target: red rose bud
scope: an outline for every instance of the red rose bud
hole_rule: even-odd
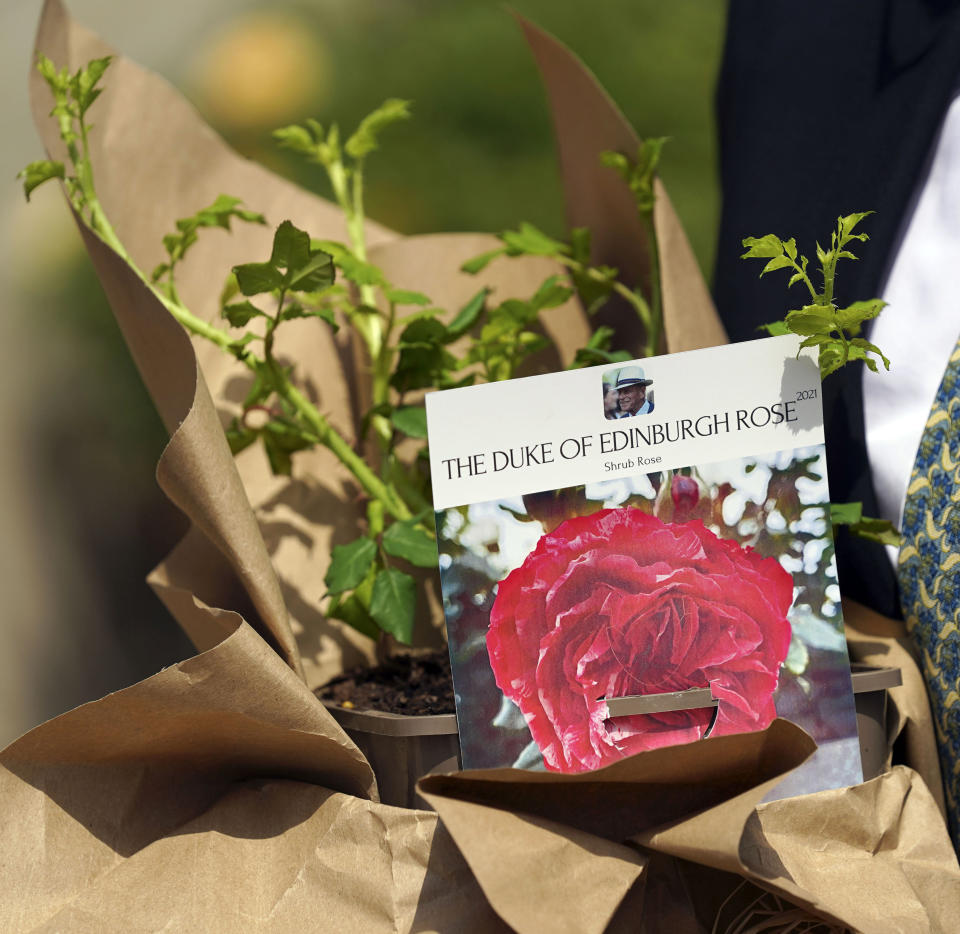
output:
[[[678,474],[672,478],[671,487],[671,495],[676,512],[676,518],[681,521],[695,508],[699,500],[700,493],[698,483],[691,477]]]
[[[707,708],[608,718],[605,698],[681,691],[710,686],[719,703],[711,736],[764,729],[776,715],[773,697],[792,636],[786,615],[793,601],[793,577],[773,558],[765,558],[735,541],[721,539],[700,522],[666,523],[635,508],[618,508],[570,519],[541,537],[532,553],[499,584],[487,636],[488,654],[497,685],[521,710],[549,770],[572,773],[595,769],[641,751],[700,739],[710,729],[711,711]]]

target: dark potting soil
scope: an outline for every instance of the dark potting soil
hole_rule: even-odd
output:
[[[426,655],[415,656],[399,655],[376,667],[360,667],[349,670],[314,691],[319,698],[350,708],[376,710],[398,714],[418,715],[455,713],[455,702],[448,650],[442,649]]]

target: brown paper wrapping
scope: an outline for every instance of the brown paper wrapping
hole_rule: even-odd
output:
[[[128,267],[81,224],[81,233],[122,331],[171,437],[157,469],[158,483],[191,520],[191,530],[149,580],[198,648],[199,655],[38,727],[0,753],[0,859],[5,870],[1,930],[406,931],[708,931],[722,896],[746,878],[821,916],[866,931],[946,931],[959,910],[960,875],[935,801],[918,775],[900,766],[864,786],[760,805],[777,779],[804,760],[814,747],[802,730],[780,721],[761,734],[710,739],[693,746],[645,753],[590,775],[572,776],[509,770],[428,777],[420,788],[436,811],[405,810],[379,805],[373,775],[361,754],[317,701],[309,688],[371,652],[364,639],[323,618],[319,608],[329,548],[350,536],[356,514],[354,483],[324,450],[300,456],[294,479],[273,478],[257,449],[232,459],[219,426],[237,410],[248,376],[215,348],[187,336]],[[108,91],[97,104],[94,160],[101,201],[136,263],[149,270],[160,258],[160,238],[174,222],[222,193],[237,195],[276,225],[285,217],[321,236],[343,238],[343,221],[334,207],[235,155],[165,82],[120,57],[108,72]],[[647,275],[643,234],[628,197],[596,166],[600,150],[636,148],[634,132],[581,64],[549,36],[521,21],[543,74],[554,115],[571,223],[594,228],[596,260],[620,266],[628,279]],[[370,222],[371,256],[399,286],[428,292],[438,304],[454,308],[477,289],[477,281],[456,271],[463,259],[488,248],[490,238],[474,234],[403,238]],[[726,340],[678,220],[661,189],[657,210],[668,349],[685,350]],[[296,360],[298,378],[342,431],[353,437],[358,415],[348,387],[355,363],[351,347],[308,322],[290,322],[278,350]],[[200,315],[215,318],[218,283],[208,273],[269,252],[269,229],[245,227],[202,237],[183,273],[179,292]],[[70,69],[111,50],[68,18],[58,0],[47,0],[38,35],[38,49]],[[907,748],[932,788],[928,719],[916,694],[904,692],[897,705]],[[551,270],[548,263],[498,260],[483,279],[502,297],[529,293]],[[572,302],[543,321],[564,363],[589,333],[582,311]],[[45,86],[34,73],[30,90],[37,124],[51,158],[60,156]]]

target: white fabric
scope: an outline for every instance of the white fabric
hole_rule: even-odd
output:
[[[881,296],[889,303],[874,324],[871,339],[891,360],[890,372],[873,373],[864,366],[863,387],[867,449],[881,516],[894,522],[900,529],[905,495],[922,431],[945,368],[960,333],[960,289],[957,284],[960,271],[960,97],[955,97],[949,108],[935,148],[929,171]],[[897,548],[887,547],[893,566],[897,564]]]

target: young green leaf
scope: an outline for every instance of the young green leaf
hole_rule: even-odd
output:
[[[290,125],[282,128],[275,129],[272,134],[274,141],[282,148],[286,148],[304,155],[313,155],[318,140],[312,134],[307,127],[299,125]]]
[[[517,231],[507,231],[500,235],[507,248],[508,255],[537,255],[548,256],[563,255],[569,253],[569,249],[565,244],[550,237],[529,223],[523,221]]]
[[[304,231],[299,229],[290,220],[284,220],[277,228],[274,235],[269,263],[275,267],[290,270],[298,269],[304,266],[310,259],[311,251],[309,235]]]
[[[830,502],[830,517],[832,525],[851,525],[860,522],[862,517],[862,502],[835,503]]]
[[[65,168],[63,163],[49,160],[42,160],[29,163],[25,168],[18,173],[17,178],[23,180],[25,198],[29,201],[31,193],[42,184],[54,178],[65,179]]]
[[[864,517],[860,522],[850,526],[851,532],[859,537],[885,545],[899,547],[901,543],[901,535],[893,524],[887,520]]]
[[[460,268],[463,272],[470,274],[476,274],[483,270],[489,263],[506,252],[506,248],[500,247],[481,254],[463,263]]]
[[[335,545],[332,550],[331,563],[323,580],[330,594],[336,595],[357,587],[363,580],[375,560],[377,550],[376,543],[370,539],[361,537],[346,545]]]
[[[769,234],[759,238],[747,237],[742,240],[742,245],[748,249],[740,258],[769,258],[781,256],[784,252],[784,246],[780,239],[774,234]]]
[[[71,91],[79,109],[78,116],[83,116],[103,90],[96,87],[112,60],[112,55],[101,58],[92,60],[75,74],[71,80]]]
[[[351,594],[345,599],[337,599],[332,601],[326,612],[326,616],[345,622],[357,631],[371,639],[376,640],[380,635],[380,630],[377,624],[355,594]]]
[[[258,432],[245,427],[239,419],[235,418],[231,421],[225,432],[231,452],[235,456],[243,450],[253,444],[258,439]]]
[[[313,446],[313,440],[304,437],[302,430],[298,426],[279,419],[273,419],[260,432],[272,473],[279,476],[290,476],[292,472],[292,454]]]
[[[538,311],[553,308],[563,304],[572,296],[573,290],[561,283],[558,276],[554,275],[544,281],[530,300],[530,306]]]
[[[338,257],[335,257],[335,262],[346,279],[358,286],[386,286],[386,280],[382,271],[373,264],[359,259],[350,253],[345,252]]]
[[[454,340],[469,331],[479,318],[485,306],[486,300],[491,291],[486,287],[475,294],[459,311],[447,328],[447,340]]]
[[[249,301],[240,303],[236,303],[225,306],[222,310],[222,313],[232,327],[241,327],[246,325],[249,321],[258,316],[267,317],[267,315]]]
[[[233,267],[233,272],[236,277],[241,293],[246,296],[251,296],[268,293],[280,288],[283,284],[282,274],[270,263],[259,262],[243,264]]]
[[[447,328],[435,317],[424,317],[413,320],[402,332],[400,339],[401,346],[414,346],[423,345],[429,347],[433,347],[447,342]]]
[[[393,635],[400,643],[409,645],[412,641],[416,598],[416,587],[413,577],[395,568],[389,568],[379,572],[374,582],[369,611],[373,618],[383,630]]]
[[[781,268],[793,268],[793,263],[789,256],[785,255],[781,255],[771,259],[764,267],[760,274],[761,276]]]
[[[322,290],[332,285],[335,278],[335,268],[331,257],[326,252],[316,251],[311,253],[304,265],[288,270],[285,278],[288,288],[294,291],[307,293]]]
[[[569,368],[573,369],[624,361],[631,358],[631,354],[624,350],[612,351],[611,346],[615,333],[613,328],[606,326],[600,326],[595,331],[584,348],[578,349]]]
[[[384,533],[382,541],[384,549],[390,555],[402,558],[418,567],[435,568],[438,562],[438,553],[436,541],[419,528],[416,520],[406,520],[393,523]]]
[[[326,306],[305,306],[297,302],[290,302],[285,304],[278,317],[278,321],[284,321],[301,318],[315,317],[323,320],[331,326],[337,332],[339,328],[333,309]]]
[[[427,437],[426,411],[422,406],[404,406],[393,410],[390,414],[390,420],[394,427],[411,438],[422,439]]]
[[[388,301],[393,304],[398,305],[414,305],[425,306],[430,304],[430,298],[421,293],[413,291],[398,289],[387,289],[385,293]]]
[[[378,147],[378,136],[383,129],[395,123],[410,118],[410,102],[397,99],[389,99],[363,119],[352,136],[347,139],[344,148],[348,155],[356,159],[363,158]]]
[[[828,306],[818,305],[807,305],[800,309],[789,311],[786,316],[785,323],[790,332],[803,336],[818,335],[829,335],[834,328],[836,323],[832,308]]]
[[[857,334],[860,329],[860,325],[865,321],[876,317],[888,303],[878,298],[864,301],[855,302],[845,308],[838,309],[836,313],[837,325],[853,334]]]

